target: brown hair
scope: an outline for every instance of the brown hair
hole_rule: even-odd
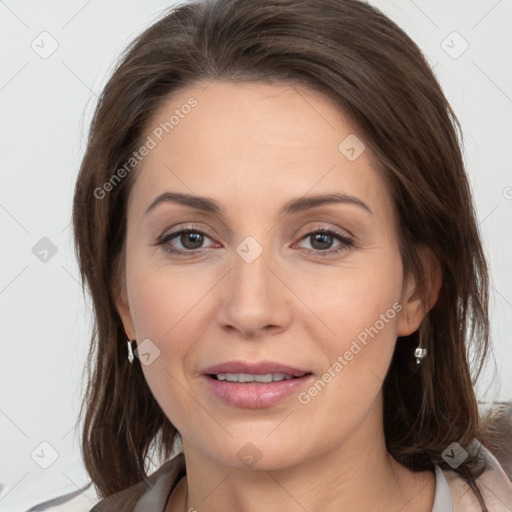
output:
[[[472,384],[480,373],[488,348],[488,274],[461,152],[461,128],[433,73],[416,44],[400,28],[377,9],[357,0],[210,0],[175,6],[130,45],[103,91],[94,116],[74,196],[74,226],[81,276],[90,288],[96,320],[90,351],[89,381],[84,402],[83,453],[85,464],[101,496],[108,496],[146,478],[146,456],[155,442],[161,457],[168,458],[179,435],[153,397],[139,365],[127,364],[126,336],[113,299],[122,277],[127,201],[136,168],[99,200],[94,193],[128,160],[141,143],[143,131],[161,104],[174,92],[199,82],[221,79],[235,81],[277,81],[309,87],[332,99],[361,133],[391,191],[398,214],[401,252],[406,272],[413,272],[424,291],[428,280],[417,253],[425,245],[437,256],[442,272],[442,283],[437,303],[426,316],[418,332],[398,339],[390,369],[383,385],[385,434],[388,449],[395,459],[412,470],[433,469],[434,463],[450,470],[441,453],[455,440],[471,454],[456,470],[477,493],[483,510],[487,510],[475,481],[485,468],[479,455],[468,450],[473,439],[481,438],[477,402]],[[429,349],[421,366],[411,365],[415,346]]]

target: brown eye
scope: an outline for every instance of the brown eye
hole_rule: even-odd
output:
[[[349,249],[353,245],[353,241],[349,238],[341,233],[335,231],[324,229],[316,230],[308,233],[300,239],[303,240],[308,240],[312,248],[313,249],[306,249],[308,253],[312,253],[316,255],[326,256],[335,254]],[[331,248],[334,242],[338,242],[338,246]]]
[[[208,248],[203,246],[206,239],[211,239],[207,234],[197,229],[183,229],[164,236],[158,241],[156,245],[163,245],[166,251],[175,254],[184,254],[197,252],[201,249]]]
[[[312,245],[314,249],[322,250],[327,249],[333,244],[334,238],[332,235],[321,232],[309,235],[311,241],[311,245]]]
[[[202,233],[191,231],[182,232],[180,236],[180,242],[185,249],[191,250],[200,248],[204,240],[204,236]]]

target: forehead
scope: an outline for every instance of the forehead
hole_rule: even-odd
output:
[[[271,198],[277,207],[291,198],[313,193],[339,192],[364,197],[365,202],[380,203],[389,201],[382,179],[376,170],[371,155],[360,134],[334,103],[318,92],[285,84],[214,82],[183,89],[175,93],[163,103],[146,127],[143,139],[151,138],[153,147],[137,168],[133,202],[141,208],[156,195],[169,190],[213,196],[223,203],[249,208]]]

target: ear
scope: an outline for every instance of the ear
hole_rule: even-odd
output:
[[[127,335],[127,339],[132,340],[136,339],[135,330],[130,310],[127,296],[126,281],[125,277],[123,273],[118,282],[118,286],[116,287],[114,301],[118,312],[122,320],[126,335]]]
[[[412,273],[407,276],[402,297],[402,304],[403,308],[400,312],[398,319],[397,332],[398,336],[406,336],[411,334],[418,329],[423,319],[437,301],[442,281],[442,271],[438,259],[430,248],[423,246],[419,249],[420,260],[426,276],[426,289],[423,295]]]

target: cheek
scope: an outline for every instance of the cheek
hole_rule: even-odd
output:
[[[342,343],[350,340],[378,321],[378,329],[388,336],[396,325],[402,289],[402,267],[399,253],[391,251],[376,253],[356,265],[341,267],[335,271],[326,272],[321,269],[294,283],[294,291],[298,297],[305,297],[307,305],[317,316],[317,324],[324,324],[324,332],[331,334],[330,338],[338,339]],[[383,314],[384,326],[380,320]]]
[[[149,344],[158,355],[148,365],[142,364],[142,369],[151,392],[172,423],[180,430],[186,427],[182,424],[183,418],[187,418],[187,403],[190,407],[190,394],[186,391],[187,383],[186,368],[192,364],[189,360],[194,354],[194,348],[200,341],[198,324],[207,317],[201,299],[211,286],[207,286],[206,279],[198,280],[190,280],[190,272],[180,269],[162,268],[144,269],[143,264],[139,264],[131,277],[131,285],[128,289],[129,303],[137,337],[137,344],[144,343],[149,339],[156,348]]]
[[[369,380],[379,383],[384,379],[391,360],[397,337],[397,325],[399,314],[402,308],[400,301],[402,289],[402,268],[400,255],[397,251],[391,250],[384,257],[376,258],[369,264],[356,268],[351,268],[341,273],[339,278],[325,282],[322,290],[318,289],[313,296],[316,302],[312,307],[323,322],[317,321],[318,329],[313,339],[321,340],[323,354],[327,354],[326,370],[337,362],[338,375],[351,376],[343,384],[343,388],[364,389]]]
[[[147,338],[154,339],[156,343],[164,344],[164,340],[172,340],[176,332],[191,324],[191,320],[198,318],[200,311],[204,306],[200,300],[211,287],[207,276],[199,272],[195,273],[185,266],[172,266],[151,265],[140,258],[137,262],[135,257],[132,266],[127,261],[127,285],[130,310],[138,338]]]
[[[303,411],[319,419],[318,423],[324,425],[325,432],[343,434],[357,428],[379,396],[393,353],[397,336],[397,320],[402,307],[399,303],[402,283],[400,258],[389,264],[379,264],[363,269],[349,269],[342,279],[331,281],[324,294],[316,293],[316,307],[322,312],[319,316],[326,319],[330,334],[325,337],[325,327],[316,322],[317,329],[311,329],[310,335],[317,345],[316,351],[323,354],[324,363],[317,373],[318,379],[297,397]]]
[[[152,365],[142,367],[147,380],[157,400],[161,393],[169,393],[169,385],[173,388],[180,385],[170,377],[174,377],[180,382],[184,382],[186,369],[195,368],[194,356],[199,349],[200,344],[204,342],[213,318],[211,293],[219,279],[218,275],[211,271],[196,269],[192,271],[188,265],[163,265],[145,264],[143,259],[134,257],[132,267],[127,261],[127,283],[129,303],[138,343],[148,339],[157,346],[159,355]],[[166,383],[165,390],[159,389]]]

